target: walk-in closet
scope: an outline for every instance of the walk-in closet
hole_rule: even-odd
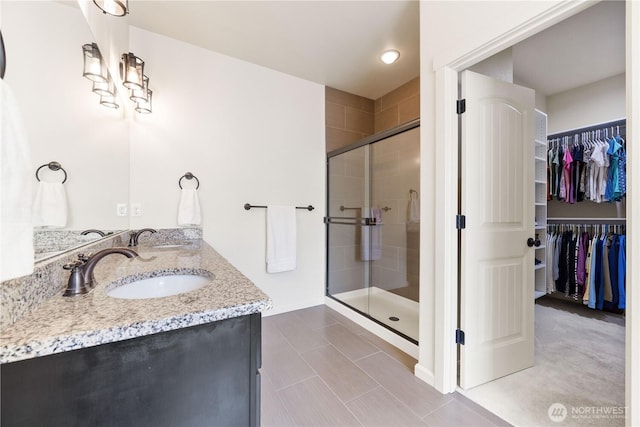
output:
[[[513,83],[536,90],[534,158],[535,237],[529,242],[535,252],[535,361],[533,367],[465,391],[465,395],[515,425],[558,425],[551,415],[554,404],[562,404],[567,410],[563,425],[624,425],[624,416],[607,415],[606,419],[579,412],[585,408],[614,411],[625,405],[625,289],[632,284],[626,283],[626,134],[625,47],[624,43],[625,7],[622,1],[600,2],[470,69],[504,80],[505,70],[510,68]]]

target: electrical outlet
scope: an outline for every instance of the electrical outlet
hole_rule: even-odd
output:
[[[139,203],[132,203],[131,206],[131,216],[136,217],[142,216],[141,215],[141,204]]]
[[[117,216],[127,216],[127,204],[123,203],[119,203],[118,205],[117,203]]]

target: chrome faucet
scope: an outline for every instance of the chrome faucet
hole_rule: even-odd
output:
[[[102,250],[90,256],[82,254],[78,254],[78,261],[62,266],[66,270],[71,270],[67,288],[62,296],[72,296],[85,294],[91,290],[95,285],[95,279],[93,273],[94,268],[99,261],[106,256],[112,254],[121,254],[131,258],[138,256],[137,252],[127,248],[119,248],[115,247]]]
[[[155,229],[148,228],[144,228],[137,231],[131,231],[130,234],[130,238],[128,246],[133,247],[138,245],[138,240],[140,236],[143,232],[147,232],[147,231],[153,234],[157,232]]]

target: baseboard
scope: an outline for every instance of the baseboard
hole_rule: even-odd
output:
[[[435,388],[435,377],[432,371],[429,370],[419,363],[414,366],[414,372],[415,376],[431,386]]]
[[[285,313],[298,310],[316,306],[324,304],[322,300],[318,301],[310,301],[284,306],[274,307],[266,311],[262,312],[262,317],[268,317],[274,315]]]

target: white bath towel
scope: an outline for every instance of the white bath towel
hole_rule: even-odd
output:
[[[376,225],[364,226],[360,227],[361,231],[361,238],[360,242],[361,252],[361,261],[369,261],[380,260],[382,256],[382,217],[380,208],[375,207],[371,208],[365,208],[367,207],[361,209],[363,219],[369,218],[375,220]]]
[[[32,187],[33,183],[32,166],[26,132],[13,94],[6,81],[0,79],[0,137],[1,142],[0,159],[0,239],[1,243],[0,252],[0,282],[33,273],[34,261],[32,209]]]
[[[201,225],[201,209],[197,191],[196,189],[181,189],[181,197],[178,209],[178,225],[182,226],[197,225]]]
[[[267,242],[266,255],[267,273],[275,273],[293,270],[296,268],[296,242],[297,238],[296,225],[296,217],[295,206],[268,206],[267,211],[266,238]]]

